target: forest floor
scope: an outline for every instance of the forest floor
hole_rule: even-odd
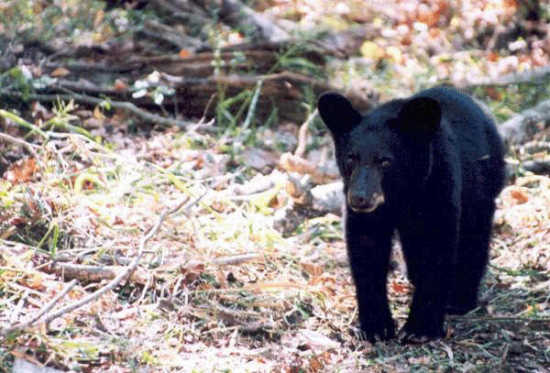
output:
[[[419,345],[403,345],[395,341],[373,344],[357,339],[357,308],[343,239],[340,207],[325,210],[304,202],[294,188],[298,185],[313,195],[336,181],[332,144],[320,120],[313,116],[300,122],[268,119],[268,125],[254,118],[254,88],[241,115],[219,109],[214,117],[194,120],[185,128],[132,121],[128,111],[67,100],[51,104],[32,100],[26,105],[2,102],[0,134],[0,371],[25,372],[45,364],[52,369],[92,372],[168,371],[211,372],[407,372],[411,371],[510,372],[550,372],[550,177],[543,172],[533,173],[521,167],[526,160],[548,159],[550,134],[542,121],[528,143],[512,145],[507,159],[511,173],[509,183],[498,198],[490,262],[480,295],[480,307],[465,316],[446,318],[447,334],[443,339]],[[529,48],[514,47],[501,54],[480,47],[492,42],[490,36],[455,41],[452,35],[477,31],[480,22],[498,22],[513,16],[515,2],[477,0],[462,4],[486,11],[456,13],[445,28],[431,18],[443,16],[447,2],[437,1],[423,11],[411,11],[398,0],[385,7],[376,1],[362,9],[357,1],[338,1],[336,16],[312,2],[259,1],[256,10],[270,16],[300,21],[302,28],[321,23],[339,30],[362,24],[386,23],[377,39],[362,42],[355,57],[331,59],[324,67],[328,80],[343,88],[357,85],[384,100],[445,81],[460,85],[486,103],[500,123],[550,96],[548,81],[476,85],[482,80],[548,65],[547,36],[529,39]],[[397,243],[388,284],[392,313],[400,327],[406,320],[412,291]],[[121,17],[119,8],[105,13],[100,6],[92,18],[96,30],[104,18]],[[314,113],[314,99],[295,103]],[[48,77],[70,77],[70,72],[56,69]],[[38,82],[38,65],[24,65]],[[227,40],[243,36],[227,30]],[[433,53],[413,45],[431,45]],[[142,80],[155,81],[154,72]]]

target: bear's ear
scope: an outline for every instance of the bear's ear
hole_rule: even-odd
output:
[[[362,117],[358,111],[354,109],[350,101],[340,94],[332,92],[328,92],[323,94],[322,94],[318,101],[318,108],[320,116],[333,135],[347,132],[354,128],[361,121]]]
[[[418,97],[409,100],[404,103],[399,113],[398,120],[399,126],[402,131],[410,134],[419,135],[427,139],[431,139],[440,126],[441,118],[441,108],[439,103],[437,100],[427,97]]]

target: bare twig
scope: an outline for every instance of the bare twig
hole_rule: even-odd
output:
[[[336,172],[325,166],[320,166],[300,157],[298,157],[291,153],[283,153],[280,158],[279,165],[288,172],[296,172],[300,174],[309,174],[315,184],[323,184],[338,179],[340,175]]]
[[[113,101],[75,93],[69,94],[30,94],[26,96],[28,99],[49,102],[60,100],[68,101],[73,100],[80,102],[97,105],[107,103],[112,107],[130,112],[135,115],[145,120],[162,125],[174,125],[184,129],[193,124],[193,122],[164,117],[151,113],[139,108],[130,102]],[[11,92],[10,94],[18,97],[22,96],[17,92]]]
[[[24,329],[28,327],[34,323],[38,320],[51,309],[52,309],[59,300],[63,297],[77,284],[77,280],[71,280],[67,285],[62,292],[59,293],[35,315],[27,321],[14,325],[6,329],[1,331],[0,334],[4,336],[9,334],[15,331]]]
[[[12,311],[10,318],[10,321],[15,322],[29,294],[29,289],[25,289],[23,294],[17,303],[17,304],[13,313]]]
[[[29,143],[23,140],[16,138],[4,133],[0,133],[0,139],[2,139],[9,142],[20,145],[27,149],[28,152],[36,159],[38,158],[37,153],[36,153],[34,148],[38,148],[38,146]]]
[[[81,281],[92,282],[98,282],[104,280],[110,280],[116,278],[117,275],[127,268],[127,267],[108,265],[110,266],[101,266],[87,265],[68,263],[58,262],[46,268],[45,271],[49,273],[52,272],[62,275],[66,278],[74,278]],[[131,281],[142,285],[146,283],[148,276],[144,273],[134,272],[130,277]]]
[[[449,319],[459,321],[471,321],[475,322],[479,321],[496,322],[550,322],[550,317],[512,317],[514,316],[508,317],[505,316],[501,317],[473,317],[453,315],[448,317]]]
[[[319,112],[316,108],[308,117],[306,121],[302,125],[299,130],[298,140],[298,144],[296,149],[294,155],[298,157],[303,158],[305,154],[307,142],[308,129],[310,124]]]
[[[156,223],[146,235],[141,240],[137,254],[131,264],[108,284],[95,292],[85,297],[80,300],[60,309],[57,311],[49,315],[45,318],[45,322],[48,323],[64,314],[72,311],[98,298],[105,293],[113,289],[123,280],[129,277],[137,267],[143,255],[147,243],[158,231],[167,216],[176,212],[185,204],[186,200],[178,204],[173,210],[165,210],[159,217]]]
[[[218,257],[213,260],[213,264],[220,265],[220,266],[227,265],[236,265],[261,258],[260,254],[254,253],[246,253],[248,254],[235,255],[223,257]]]

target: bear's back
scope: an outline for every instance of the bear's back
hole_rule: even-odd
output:
[[[505,180],[504,153],[504,147],[493,119],[470,97],[452,88],[440,86],[423,91],[412,97],[430,97],[439,101],[442,111],[442,120],[443,136],[450,137],[460,156],[463,179],[466,189],[470,186],[479,189],[481,178],[492,198],[498,194],[502,188]]]

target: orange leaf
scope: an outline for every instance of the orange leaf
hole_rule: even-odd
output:
[[[315,277],[316,277],[322,274],[323,273],[323,269],[321,266],[309,263],[301,263],[302,269],[309,274]]]
[[[114,89],[118,92],[128,91],[128,86],[124,81],[120,79],[116,79],[114,83]]]
[[[38,169],[36,162],[34,158],[26,158],[28,159],[21,160],[12,165],[4,175],[5,179],[15,184],[30,181]]]
[[[68,69],[61,67],[57,67],[50,75],[53,77],[64,77],[70,74],[70,72]]]
[[[492,62],[496,62],[499,58],[499,55],[495,52],[491,52],[487,55],[487,59]]]
[[[511,197],[518,203],[516,204],[523,204],[529,201],[529,196],[523,191],[519,189],[512,189],[510,193]]]
[[[314,356],[314,357],[311,358],[309,362],[309,370],[313,372],[317,372],[321,371],[324,365],[318,358]]]
[[[37,273],[35,273],[30,276],[23,279],[24,284],[28,287],[32,289],[39,290],[44,288],[43,280],[43,276]]]
[[[190,56],[191,56],[191,52],[185,49],[181,49],[179,52],[179,57],[182,58],[186,58]]]

